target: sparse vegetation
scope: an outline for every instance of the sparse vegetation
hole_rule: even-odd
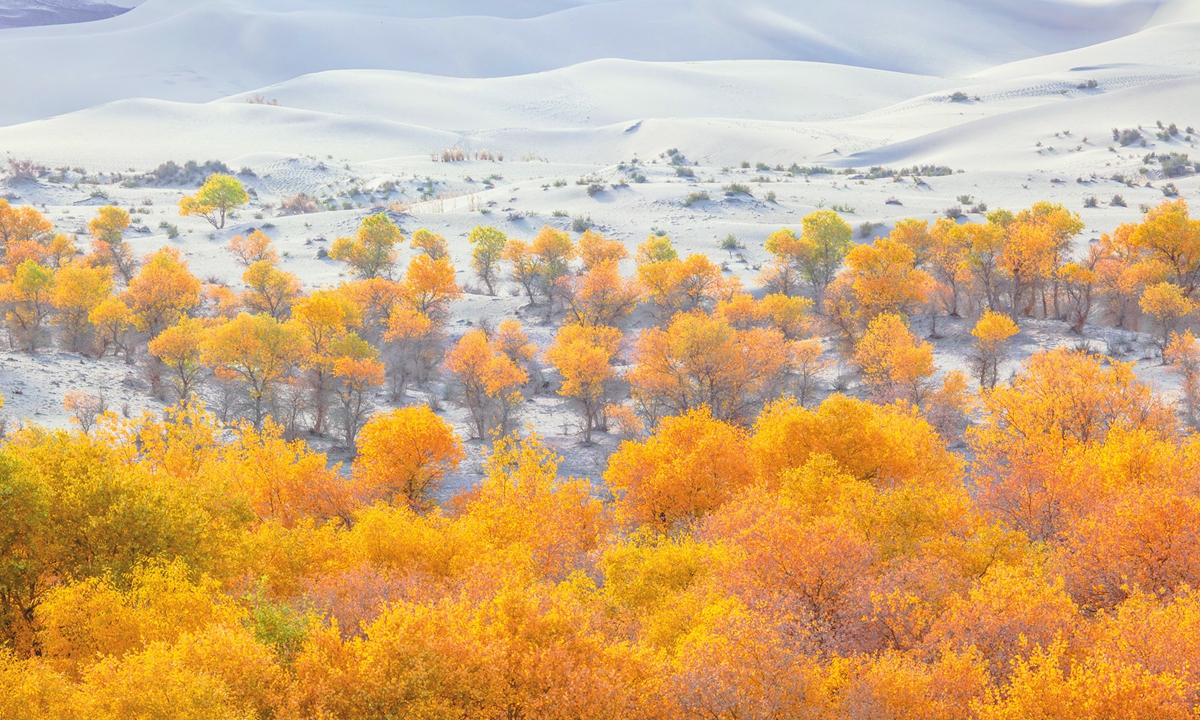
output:
[[[315,198],[314,198],[302,192],[283,200],[280,204],[279,210],[279,214],[285,216],[292,215],[316,213],[321,211],[321,207]]]
[[[27,181],[36,181],[41,175],[47,171],[47,168],[28,159],[7,158],[7,163],[8,167],[7,172],[7,176],[9,180],[14,182]]]
[[[1138,129],[1130,128],[1122,130],[1113,127],[1112,132],[1113,141],[1123,147],[1129,146],[1144,140],[1142,133]]]

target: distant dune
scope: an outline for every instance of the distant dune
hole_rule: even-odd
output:
[[[0,125],[29,121],[133,97],[189,102],[208,101],[323,71],[377,69],[466,78],[501,77],[549,71],[591,61],[612,58],[649,62],[748,60],[806,61],[941,77],[963,76],[1001,64],[1093,45],[1136,32],[1182,0],[844,0],[823,3],[792,0],[449,0],[434,2],[391,2],[383,0],[148,0],[130,12],[101,22],[0,31],[0,96],[21,100],[0,105]]]
[[[105,3],[97,3],[86,0],[5,0],[0,5],[0,29],[52,25],[82,23],[105,19],[128,12],[131,8],[117,6]]]

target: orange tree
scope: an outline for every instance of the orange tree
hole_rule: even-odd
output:
[[[706,406],[715,418],[729,422],[749,423],[763,404],[782,392],[790,368],[788,346],[781,333],[774,329],[755,328],[739,331],[720,318],[700,313],[681,313],[676,316],[667,329],[651,328],[643,331],[637,340],[634,352],[635,367],[628,374],[634,399],[651,421]]]

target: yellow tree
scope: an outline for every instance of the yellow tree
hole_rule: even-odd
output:
[[[260,260],[249,265],[243,275],[243,281],[246,287],[242,302],[245,308],[251,313],[265,313],[281,321],[286,319],[290,313],[293,302],[301,292],[301,282],[295,274],[280,270],[272,261]]]
[[[455,280],[455,271],[453,265],[447,257],[435,259],[428,255],[419,255],[410,262],[401,289],[402,301],[413,311],[427,316],[436,323],[443,324],[448,319],[450,303],[462,297],[462,292]]]
[[[435,260],[449,257],[449,250],[447,242],[445,238],[422,228],[414,232],[411,238],[411,243],[412,247],[420,250],[426,255]]]
[[[122,297],[129,306],[133,314],[133,322],[139,331],[147,333],[153,337],[200,304],[200,281],[188,270],[177,249],[166,247],[149,256],[137,276],[132,279]]]
[[[528,380],[528,375],[507,356],[492,345],[482,330],[473,330],[464,335],[453,349],[445,354],[445,367],[454,377],[461,390],[461,401],[470,414],[474,433],[477,438],[486,438],[495,428],[504,433],[511,421],[511,414],[522,399],[520,389]]]
[[[1118,462],[1109,462],[1107,469],[1091,468],[1091,461],[1114,433],[1120,438],[1136,432],[1137,444],[1124,448],[1127,453],[1157,437],[1172,438],[1178,421],[1173,413],[1149,387],[1137,381],[1128,363],[1114,363],[1107,367],[1091,356],[1061,348],[1033,355],[1013,381],[983,395],[984,422],[969,431],[968,437],[975,454],[973,477],[982,509],[1037,540],[1053,540],[1063,531],[1065,522],[1100,501],[1116,485]]]
[[[1101,278],[1095,270],[1102,257],[1102,251],[1094,245],[1081,262],[1068,262],[1059,269],[1057,279],[1067,297],[1064,313],[1072,331],[1081,334],[1092,313],[1094,291]]]
[[[568,274],[569,264],[577,257],[577,250],[568,233],[545,226],[539,232],[531,244],[531,251],[536,257],[539,270],[539,280],[543,293],[552,307],[559,293],[559,280]]]
[[[44,244],[50,242],[55,227],[46,218],[31,205],[12,207],[7,199],[0,198],[0,254],[7,254],[12,247],[27,243]]]
[[[201,346],[205,331],[209,324],[205,320],[183,317],[174,325],[167,328],[148,343],[148,351],[167,367],[170,380],[176,392],[180,405],[185,406],[189,403],[198,386],[203,365],[201,361]]]
[[[75,263],[59,268],[56,273],[51,300],[56,312],[55,323],[63,332],[67,347],[74,351],[81,351],[93,345],[91,334],[92,328],[89,318],[91,311],[112,293],[112,272],[107,268],[90,268]]]
[[[563,279],[562,288],[568,316],[574,323],[585,325],[602,325],[613,326],[632,312],[640,300],[641,291],[636,280],[621,277],[615,260],[606,260],[595,263],[586,273]]]
[[[927,393],[929,380],[934,372],[932,346],[926,342],[919,343],[899,315],[885,313],[875,318],[870,324],[855,348],[854,358],[862,373],[864,381],[872,390],[875,397],[883,403],[902,398],[915,405],[920,405]]]
[[[517,365],[523,365],[533,360],[538,354],[538,347],[531,342],[518,321],[511,319],[507,319],[500,322],[496,329],[492,341],[498,349]]]
[[[845,256],[846,268],[833,283],[825,302],[827,313],[841,329],[847,342],[854,343],[865,328],[878,316],[887,313],[909,317],[918,306],[924,304],[933,280],[927,273],[915,267],[916,255],[909,246],[889,238],[880,238],[873,244],[856,246]]]
[[[450,425],[433,413],[427,405],[419,405],[396,410],[375,417],[363,427],[359,437],[359,451],[354,470],[354,482],[361,498],[368,502],[376,500],[399,501],[418,511],[428,511],[433,505],[433,497],[446,473],[454,470],[465,456],[461,442]]]
[[[1181,198],[1173,201],[1166,201],[1147,213],[1142,223],[1138,224],[1128,238],[1131,245],[1148,253],[1166,268],[1168,280],[1179,286],[1187,298],[1192,298],[1200,284],[1200,220],[1190,219],[1187,202]]]
[[[374,410],[373,392],[385,383],[385,365],[377,359],[378,353],[376,349],[353,333],[349,333],[334,342],[331,349],[333,358],[332,373],[337,382],[334,389],[342,409],[341,425],[346,446],[353,451],[359,430]]]
[[[999,365],[1007,359],[1009,340],[1020,331],[1018,327],[1009,317],[987,309],[980,318],[971,333],[976,339],[974,346],[975,352],[972,361],[976,368],[981,388],[992,389],[997,385]]]
[[[677,314],[667,329],[651,328],[643,331],[637,341],[634,353],[634,366],[627,376],[632,385],[633,398],[652,423],[667,415],[678,415],[707,405],[714,418],[728,422],[748,423],[763,405],[782,391],[789,368],[789,353],[783,335],[774,329],[754,328],[739,332],[722,319],[701,313]]]
[[[534,252],[530,243],[517,239],[509,239],[505,245],[502,256],[504,261],[509,263],[511,267],[511,277],[513,281],[518,283],[525,292],[529,306],[535,305],[538,297],[544,293],[540,281],[542,274],[542,268],[540,260]]]
[[[132,363],[135,348],[134,335],[133,313],[125,302],[116,297],[111,296],[100,302],[89,314],[88,319],[95,329],[97,350],[97,357],[103,357],[111,347],[114,356],[124,352],[126,363]]]
[[[1040,224],[1017,220],[1009,224],[1006,230],[1006,240],[1003,244],[998,259],[998,268],[1009,278],[1010,286],[1011,317],[1015,323],[1021,314],[1029,315],[1035,299],[1031,293],[1027,303],[1024,299],[1036,286],[1052,276],[1056,268],[1060,247],[1059,240],[1050,229]]]
[[[0,304],[4,309],[12,338],[22,347],[32,354],[36,353],[39,346],[44,324],[53,311],[53,295],[54,271],[31,260],[25,260],[16,269],[11,280],[0,285]]]
[[[404,241],[403,235],[387,215],[382,212],[363,219],[354,238],[345,237],[339,238],[331,245],[330,256],[334,260],[346,262],[360,279],[371,279],[381,277],[390,277],[396,261],[395,246]]]
[[[110,267],[127,282],[131,280],[138,264],[129,246],[124,242],[122,233],[130,224],[130,215],[124,210],[114,206],[104,206],[99,209],[96,217],[89,222],[89,231],[93,238],[92,249],[97,263]]]
[[[297,331],[300,337],[303,354],[302,364],[307,374],[310,394],[309,401],[313,411],[313,430],[318,433],[325,432],[329,403],[329,395],[332,390],[334,363],[336,359],[333,350],[334,343],[345,336],[349,329],[360,326],[362,314],[357,305],[344,293],[337,290],[318,290],[296,302],[293,307],[291,324]]]
[[[397,306],[391,315],[388,328],[382,337],[393,346],[393,356],[389,358],[388,374],[391,379],[391,394],[394,401],[402,398],[409,382],[414,380],[419,384],[423,384],[437,363],[443,348],[443,336],[440,324],[436,323],[428,316],[402,304]]]
[[[690,254],[681,261],[673,265],[673,273],[670,298],[672,307],[677,310],[687,312],[694,310],[710,310],[733,289],[722,276],[722,269],[702,254]]]
[[[1006,226],[1011,223],[1011,213],[999,210],[990,213],[986,224],[973,223],[961,226],[961,232],[965,234],[966,263],[969,268],[972,282],[977,293],[983,295],[988,309],[995,311],[1001,310],[1000,298],[1003,273],[1000,267],[1000,257],[1006,246]]]
[[[281,324],[269,315],[240,313],[236,318],[212,328],[204,335],[201,351],[201,361],[216,372],[219,377],[238,380],[245,386],[253,408],[253,425],[260,429],[278,385],[288,376],[302,356],[302,347],[298,331],[289,325]]]
[[[1181,402],[1189,425],[1196,427],[1200,418],[1200,344],[1190,330],[1180,334],[1175,334],[1164,352],[1164,358],[1167,363],[1171,364],[1181,380]]]
[[[680,523],[694,522],[723,504],[741,488],[753,482],[747,448],[748,438],[741,428],[714,419],[705,407],[677,417],[664,418],[651,437],[642,442],[624,442],[610,460],[604,475],[617,497],[616,508],[618,519],[626,524],[652,527],[659,532],[665,532]]]
[[[802,219],[802,235],[797,237],[793,231],[786,228],[769,236],[765,248],[781,261],[791,264],[811,287],[817,299],[822,299],[825,290],[833,280],[845,257],[853,245],[853,229],[832,210],[818,210]]]
[[[179,206],[181,216],[200,216],[207,220],[217,229],[223,229],[228,214],[247,202],[249,197],[239,180],[231,175],[217,173],[210,175],[195,195],[183,196]]]
[[[1047,302],[1047,282],[1052,283],[1053,316],[1061,316],[1059,274],[1071,248],[1072,240],[1084,228],[1084,224],[1077,214],[1066,209],[1061,203],[1039,202],[1015,215],[1016,224],[1035,227],[1051,238],[1052,248],[1050,252],[1049,271],[1035,283],[1035,289],[1040,290],[1043,315],[1050,316],[1051,312]]]
[[[602,263],[614,262],[618,263],[629,257],[629,253],[622,242],[607,238],[590,229],[582,234],[578,243],[579,255],[585,270],[590,271]]]
[[[247,267],[259,262],[278,263],[279,257],[274,248],[271,239],[260,230],[255,230],[246,237],[239,235],[231,239],[227,249],[236,256],[241,264]]]
[[[500,264],[505,255],[508,239],[504,233],[496,228],[485,226],[476,226],[468,235],[468,240],[472,247],[472,256],[471,265],[477,276],[486,286],[489,295],[495,295],[494,285],[498,277]]]
[[[929,229],[928,236],[930,244],[927,255],[927,267],[936,281],[946,288],[948,292],[940,298],[943,311],[952,317],[959,317],[959,304],[963,294],[969,289],[971,278],[969,258],[970,236],[966,226],[961,226],[947,218],[941,218]]]
[[[676,283],[679,277],[678,269],[680,262],[678,255],[669,237],[665,236],[651,235],[638,248],[635,260],[637,267],[637,280],[647,299],[658,307],[659,321],[666,321],[675,308]]]
[[[583,419],[584,444],[591,445],[592,431],[606,429],[604,410],[611,400],[615,375],[611,364],[619,349],[621,334],[619,330],[605,326],[564,325],[559,330],[553,345],[545,351],[546,360],[557,369],[563,380],[558,391],[560,395],[574,399],[579,406]]]
[[[1183,320],[1195,311],[1195,303],[1189,299],[1182,288],[1170,282],[1163,282],[1146,288],[1140,301],[1140,305],[1142,312],[1153,317],[1158,331],[1156,341],[1161,350],[1166,348],[1172,335],[1176,332]]]
[[[1098,254],[1094,267],[1102,300],[1112,320],[1120,327],[1127,328],[1136,320],[1139,300],[1145,287],[1166,279],[1170,271],[1163,259],[1149,254],[1145,249],[1133,243],[1132,238],[1138,226],[1131,224],[1119,225],[1111,234],[1103,234],[1097,244]]]

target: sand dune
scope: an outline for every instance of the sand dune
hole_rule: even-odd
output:
[[[1172,4],[1164,0],[851,0],[835,3],[799,3],[786,0],[543,0],[511,3],[492,0],[427,3],[368,0],[310,0],[302,5],[274,0],[150,0],[130,12],[95,23],[0,30],[0,96],[20,99],[0,105],[0,125],[33,120],[122,99],[141,97],[192,102],[212,100],[318,72],[341,69],[385,69],[464,77],[496,77],[540,72],[605,58],[662,62],[751,59],[809,61],[939,76],[963,75],[1007,62],[1086,46],[1135,32]]]

